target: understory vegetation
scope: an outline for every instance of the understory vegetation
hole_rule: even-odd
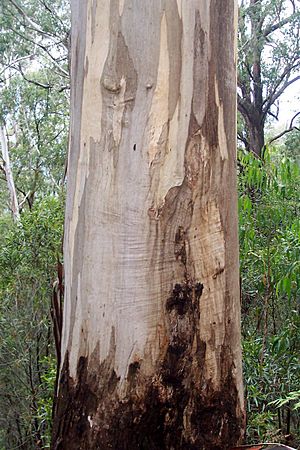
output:
[[[293,159],[286,157],[283,150],[278,148],[269,148],[264,151],[262,159],[255,158],[253,154],[239,151],[239,178],[240,192],[239,201],[241,274],[242,292],[242,314],[244,377],[248,419],[247,424],[247,442],[270,441],[288,442],[295,445],[300,445],[300,380],[299,376],[300,364],[299,358],[300,350],[300,223],[299,219],[300,207],[300,167]]]
[[[1,414],[0,449],[27,448],[25,449],[49,448],[54,386],[56,371],[56,363],[52,335],[51,310],[52,286],[57,276],[57,264],[61,257],[61,248],[63,213],[61,199],[46,195],[42,200],[36,200],[32,211],[23,211],[19,224],[11,224],[5,215],[1,218],[0,265],[0,390],[0,408]]]

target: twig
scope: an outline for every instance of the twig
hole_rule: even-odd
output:
[[[300,115],[300,111],[299,111],[292,117],[289,128],[280,133],[274,137],[269,141],[269,145],[270,144],[277,140],[286,134],[292,131],[297,130],[295,131],[300,131],[300,128],[296,126],[293,125],[293,123],[296,118],[296,117]]]

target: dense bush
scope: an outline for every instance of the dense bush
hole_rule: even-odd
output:
[[[7,217],[2,218],[0,224],[2,235],[0,246],[0,369],[0,449],[27,448],[47,448],[49,441],[53,389],[56,369],[55,364],[50,313],[50,306],[53,282],[56,278],[57,263],[61,258],[61,247],[63,214],[61,198],[49,196],[35,202],[32,211],[27,210],[22,213],[20,223],[12,224]]]
[[[275,149],[266,149],[263,159],[258,159],[249,153],[239,152],[239,166],[240,196],[239,200],[241,260],[243,332],[244,370],[248,417],[247,440],[251,442],[274,439],[299,444],[299,399],[300,381],[299,377],[300,331],[300,225],[299,217],[300,179],[299,166],[292,160],[280,156]]]

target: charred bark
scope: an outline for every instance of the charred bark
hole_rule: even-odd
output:
[[[184,336],[183,341],[177,340],[168,347],[164,360],[158,366],[154,377],[148,380],[141,374],[139,360],[130,364],[127,375],[128,389],[125,400],[120,401],[117,394],[118,378],[113,368],[106,362],[95,372],[86,358],[80,358],[77,369],[77,381],[75,385],[69,374],[67,358],[61,374],[60,401],[57,411],[53,450],[82,450],[99,449],[130,450],[134,449],[151,450],[173,449],[178,450],[227,450],[236,445],[244,425],[242,415],[237,417],[236,406],[239,402],[237,390],[225,364],[224,371],[224,378],[218,392],[208,382],[203,392],[198,388],[204,382],[201,370],[202,359],[205,355],[205,342],[197,342],[197,363],[195,363],[195,352]],[[224,347],[224,354],[228,354],[228,349]]]

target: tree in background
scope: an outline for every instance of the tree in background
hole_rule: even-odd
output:
[[[0,113],[2,159],[1,170],[10,192],[9,206],[15,218],[26,202],[31,208],[39,184],[62,182],[49,169],[55,158],[57,170],[57,148],[64,149],[67,132],[69,75],[68,70],[68,38],[69,34],[68,11],[65,1],[58,0],[50,5],[47,1],[35,0],[20,3],[16,0],[3,0],[1,7],[0,24],[1,28],[0,45],[1,62],[0,67],[0,90],[1,94]]]
[[[5,123],[6,142],[8,146],[11,163],[14,173],[13,177],[18,199],[18,209],[22,209],[26,206],[31,209],[37,196],[41,194],[59,193],[62,189],[64,180],[69,114],[68,109],[68,96],[65,91],[59,92],[56,88],[44,89],[34,84],[29,83],[16,73],[7,87],[1,90],[0,115]],[[31,72],[31,76],[38,80],[41,76],[41,72]],[[3,171],[3,182],[7,179],[4,169]],[[3,189],[4,197],[6,191]]]
[[[52,405],[56,371],[56,365],[50,314],[51,298],[55,301],[57,271],[60,267],[64,196],[64,181],[66,144],[68,131],[68,93],[69,83],[67,49],[68,45],[69,13],[67,2],[41,0],[20,1],[1,0],[0,29],[0,112],[1,140],[7,147],[1,146],[3,158],[0,162],[0,325],[0,448],[41,449],[50,448]],[[7,155],[16,198],[13,206],[8,188],[7,165]],[[12,210],[17,217],[16,223],[12,223]]]
[[[299,69],[300,65],[300,8],[298,2],[286,0],[242,0],[240,4],[239,31],[238,93],[238,109],[243,119],[243,123],[239,129],[239,139],[243,142],[246,149],[250,150],[260,157],[265,142],[264,129],[268,117],[278,118],[278,101],[287,88],[300,79]]]
[[[43,88],[48,88],[59,85],[62,89],[69,82],[68,61],[69,33],[69,9],[67,0],[22,0],[2,0],[1,5],[0,23],[1,27],[0,47],[1,55],[1,73],[0,78],[5,79],[5,74],[9,72],[12,77],[16,71],[23,75],[27,80]],[[43,80],[34,80],[26,73],[26,69],[33,64],[41,69],[40,75],[43,75]],[[51,71],[47,70],[51,66]]]
[[[71,134],[65,236],[65,280],[66,288],[61,372],[53,437],[53,449],[90,449],[98,447],[120,449],[229,449],[241,440],[244,419],[240,345],[240,314],[236,194],[235,23],[236,1],[143,2],[83,1],[73,0],[72,5],[72,85]]]

